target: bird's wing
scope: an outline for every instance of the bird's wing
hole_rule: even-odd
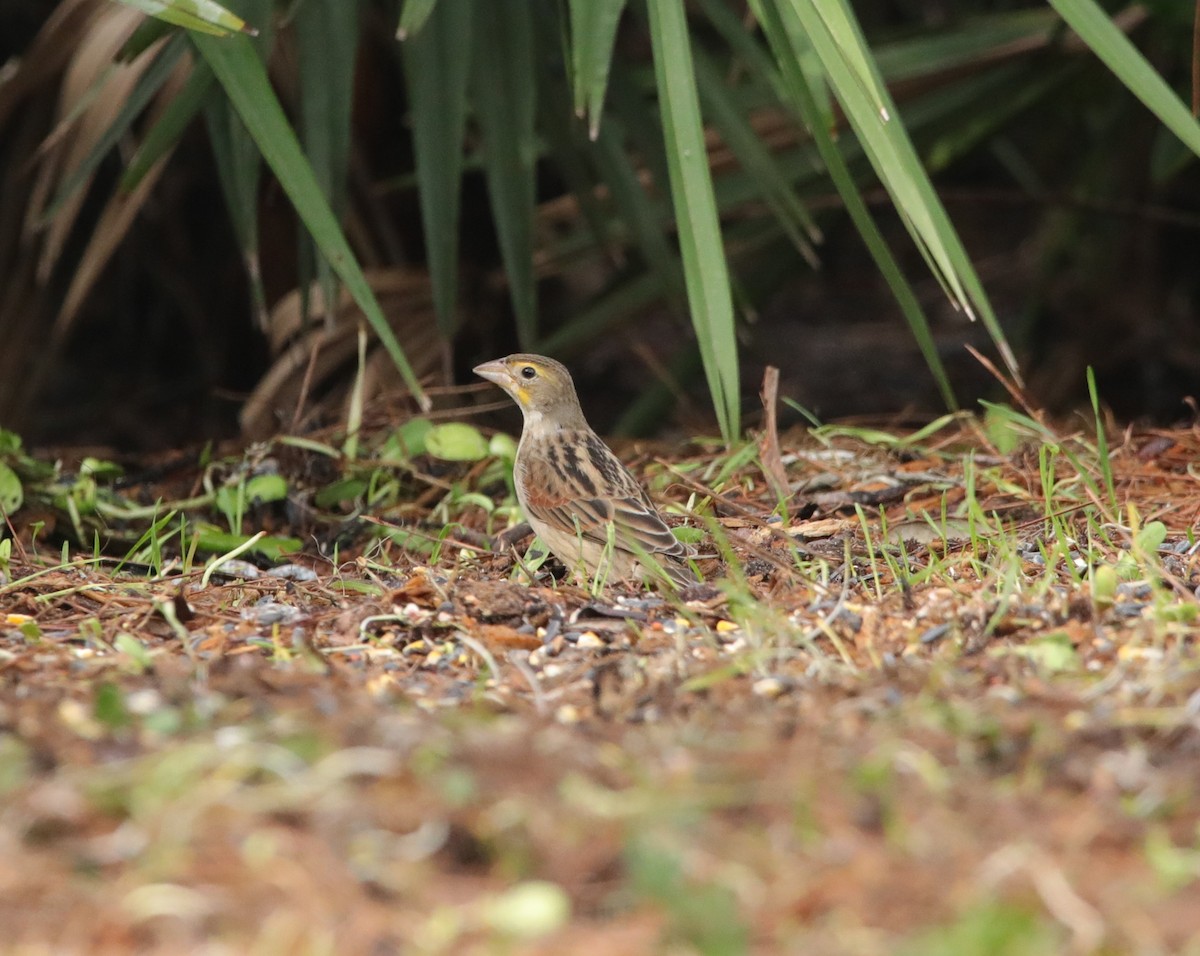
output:
[[[558,434],[533,456],[527,476],[525,505],[532,518],[566,530],[573,530],[584,538],[603,544],[607,543],[610,525],[614,525],[614,547],[635,554],[639,552],[682,559],[688,556],[688,549],[676,539],[651,502],[640,484],[593,432]]]

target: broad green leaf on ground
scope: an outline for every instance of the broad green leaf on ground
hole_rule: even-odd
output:
[[[424,437],[425,450],[434,457],[448,461],[478,461],[488,455],[488,441],[474,426],[460,422],[448,422],[432,427]]]
[[[8,465],[0,462],[0,513],[7,516],[14,514],[21,506],[24,500],[23,488],[20,479]]]
[[[689,304],[720,429],[725,442],[732,445],[740,431],[739,378],[731,291],[700,113],[683,0],[661,0],[648,5],[654,63],[668,156],[671,188],[688,293]]]
[[[429,432],[435,427],[428,419],[417,417],[408,420],[391,433],[379,449],[379,457],[385,460],[407,461],[426,452],[426,442]]]
[[[192,40],[220,82],[265,159],[294,205],[302,221],[386,348],[413,394],[422,405],[428,406],[428,400],[349,246],[333,212],[325,198],[271,87],[263,64],[246,38],[238,36],[221,39],[195,34]]]
[[[265,535],[251,542],[255,536],[232,533],[210,525],[202,525],[197,528],[196,535],[199,550],[206,553],[228,553],[244,547],[247,552],[261,555],[272,561],[279,561],[284,555],[296,553],[303,548],[304,542],[298,538],[285,536]]]

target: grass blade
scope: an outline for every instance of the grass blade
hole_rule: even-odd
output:
[[[1089,47],[1139,100],[1145,105],[1183,142],[1195,153],[1200,155],[1200,124],[1158,72],[1147,61],[1128,38],[1093,0],[1049,0],[1050,4]]]
[[[673,303],[682,301],[684,284],[681,280],[679,262],[665,234],[666,223],[659,203],[653,201],[642,184],[625,147],[623,131],[618,122],[611,118],[601,130],[595,143],[594,158],[602,180],[606,185],[623,222],[645,262],[655,275],[662,291]]]
[[[84,158],[59,185],[54,197],[41,217],[44,222],[53,218],[67,201],[87,182],[118,141],[125,135],[171,76],[186,49],[186,40],[180,35],[168,41],[154,58],[152,63],[138,79],[114,120],[98,139]]]
[[[534,130],[535,96],[532,13],[527,3],[499,4],[491,0],[479,0],[476,13],[478,23],[474,72],[474,99],[482,135],[482,153],[492,210],[509,285],[521,347],[532,348],[537,334],[537,303],[533,261],[535,198],[535,167],[537,144]]]
[[[404,0],[400,15],[396,38],[402,41],[409,39],[419,32],[433,11],[436,0]]]
[[[811,89],[801,63],[802,51],[796,48],[797,36],[788,32],[777,7],[768,0],[753,0],[754,8],[780,69],[783,89],[809,130],[823,162],[855,226],[886,281],[912,332],[948,407],[955,410],[958,405],[927,320],[916,296],[875,223],[847,166],[841,150],[832,140],[828,120]]]
[[[228,36],[232,31],[254,36],[258,31],[213,0],[119,0],[123,3],[158,19],[195,31],[219,37]]]
[[[577,115],[588,118],[589,136],[594,140],[598,134],[610,69],[617,28],[626,0],[570,0],[569,5],[574,96],[574,105]]]
[[[657,0],[648,5],[653,57],[667,150],[672,195],[676,215],[690,309],[717,418],[725,443],[732,444],[740,433],[739,384],[734,319],[727,264],[722,243],[697,94],[686,19],[682,0]]]
[[[167,107],[160,118],[148,131],[133,156],[121,179],[121,188],[128,191],[135,187],[148,170],[164,155],[173,149],[186,129],[208,100],[214,79],[212,72],[203,61],[195,64],[182,89]]]
[[[241,253],[250,285],[254,309],[260,328],[265,328],[267,323],[266,302],[259,265],[258,238],[258,194],[261,177],[261,155],[228,97],[218,97],[211,99],[205,111],[206,126],[228,215]]]
[[[570,114],[570,105],[563,90],[556,89],[562,86],[557,76],[548,82],[544,69],[539,75],[538,88],[540,121],[539,128],[545,139],[548,159],[558,171],[578,204],[584,224],[589,232],[595,245],[610,261],[621,261],[622,257],[614,238],[614,230],[596,194],[596,175],[589,162],[586,138],[577,131],[578,124],[562,122],[562,117]]]
[[[339,220],[345,211],[351,139],[351,124],[355,63],[358,41],[358,0],[310,0],[297,6],[294,19],[300,60],[304,67],[299,72],[300,96],[300,130],[305,153],[319,185]],[[327,261],[318,257],[316,262],[318,279],[328,309],[332,310],[337,300],[334,276]],[[305,262],[311,263],[311,245],[302,253]]]
[[[300,126],[305,153],[320,186],[337,215],[344,209],[351,137],[350,124],[358,34],[358,0],[310,0],[297,6],[295,17],[299,56],[304,68],[299,71],[300,93]]]
[[[1010,373],[1020,381],[1014,356],[997,321],[971,263],[936,194],[902,125],[898,122],[896,109],[867,49],[855,19],[845,0],[774,0],[790,34],[806,37],[875,171],[892,198],[917,246],[955,305],[983,322]]]
[[[769,150],[758,137],[728,91],[716,67],[702,51],[696,51],[695,62],[698,89],[708,114],[723,140],[759,187],[761,194],[794,246],[813,268],[820,266],[811,241],[819,241],[820,230]]]
[[[443,0],[433,10],[418,34],[409,36],[402,47],[411,108],[416,171],[427,254],[439,327],[447,337],[455,331],[457,322],[455,309],[458,274],[460,189],[463,158],[467,82],[470,75],[472,3],[468,0]]]

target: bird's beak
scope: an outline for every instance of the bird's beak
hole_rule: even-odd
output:
[[[495,360],[477,366],[472,370],[475,374],[494,383],[507,390],[511,388],[513,381],[512,376],[503,360]]]

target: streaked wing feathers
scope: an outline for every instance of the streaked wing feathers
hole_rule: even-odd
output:
[[[595,434],[590,432],[561,432],[542,440],[526,459],[525,507],[530,513],[529,517],[565,529],[576,529],[583,538],[603,544],[607,543],[609,523],[615,524],[614,547],[636,555],[640,552],[683,559],[689,554],[687,548],[675,538],[637,481]]]
[[[526,501],[532,518],[563,528],[575,529],[582,538],[604,545],[608,542],[608,526],[615,525],[613,547],[636,555],[640,552],[683,558],[687,556],[686,548],[676,539],[665,522],[642,501],[636,498],[608,499],[593,498],[568,500],[552,505],[543,498]]]

